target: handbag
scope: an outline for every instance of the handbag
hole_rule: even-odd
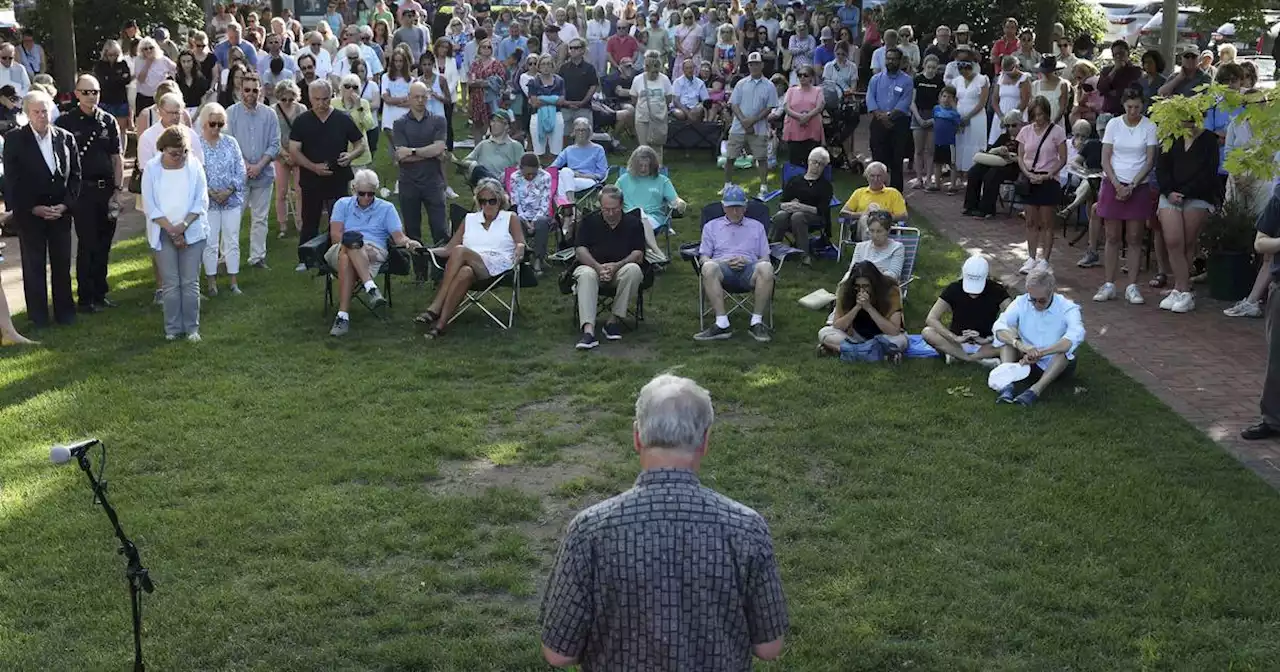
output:
[[[1014,185],[1014,191],[1018,196],[1029,197],[1033,186],[1028,175],[1024,172],[1020,172],[1018,177]],[[1054,127],[1051,123],[1042,136],[1034,156],[1032,163],[1033,168],[1038,161],[1043,145],[1049,135],[1052,131]]]
[[[131,193],[140,195],[142,192],[142,184],[143,166],[136,166],[130,176],[127,186],[127,190]]]

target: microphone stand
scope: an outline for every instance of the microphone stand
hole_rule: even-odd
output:
[[[85,452],[77,455],[77,462],[88,478],[96,498],[109,518],[121,546],[118,552],[124,555],[127,561],[126,578],[129,584],[135,656],[134,668],[135,672],[144,672],[145,668],[143,661],[141,643],[142,626],[141,591],[151,593],[155,590],[146,568],[142,566],[137,548],[127,537],[122,529],[115,511],[108,501],[103,483],[93,475],[89,459]]]

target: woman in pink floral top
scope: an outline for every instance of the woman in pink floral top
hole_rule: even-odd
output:
[[[797,74],[800,83],[789,88],[784,97],[784,105],[785,117],[783,127],[783,140],[788,143],[789,160],[796,165],[806,165],[809,154],[813,149],[824,144],[824,132],[822,122],[822,114],[824,103],[823,89],[815,84],[814,66],[804,65],[799,68]]]
[[[549,173],[541,168],[538,157],[532,153],[525,153],[520,160],[518,171],[512,174],[509,189],[513,209],[522,223],[526,235],[532,235],[535,254],[533,264],[534,272],[540,274],[542,270],[542,261],[547,253],[549,231],[551,226],[552,179]]]

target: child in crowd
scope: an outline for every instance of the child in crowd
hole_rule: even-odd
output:
[[[733,25],[727,23],[720,26],[715,47],[712,66],[715,73],[726,78],[732,77],[737,69],[738,57],[737,32]]]
[[[941,186],[941,175],[944,168],[950,168],[950,180],[947,186],[947,195],[955,195],[959,171],[955,167],[954,156],[954,146],[956,142],[956,133],[962,117],[956,108],[957,98],[957,89],[951,85],[946,85],[941,90],[938,103],[933,109],[934,147],[934,184]]]

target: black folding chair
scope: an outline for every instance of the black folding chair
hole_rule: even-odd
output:
[[[644,321],[644,293],[653,287],[655,279],[654,265],[643,260],[639,263],[644,276],[636,294],[634,311],[629,306],[626,314],[634,319],[630,324],[624,319],[619,319],[622,325],[631,330],[637,330],[640,323]],[[559,287],[562,294],[573,295],[576,290],[576,280],[573,271],[580,265],[575,255],[571,256],[565,255],[555,258],[556,261],[563,261],[566,265],[560,276]],[[600,311],[611,310],[616,298],[616,286],[602,284],[599,288]],[[577,324],[576,302],[571,305],[570,315],[576,328],[582,326]],[[629,214],[633,213],[639,218],[639,209],[634,209]],[[582,220],[594,213],[584,213]],[[566,251],[574,249],[572,241]]]
[[[699,329],[706,329],[705,320],[712,309],[708,307],[698,261],[700,241],[681,245],[680,252],[681,258],[690,262],[699,288],[698,297]],[[727,315],[739,310],[754,313],[754,289],[750,287],[736,287],[722,284],[722,288],[730,304],[727,308]],[[769,259],[774,268],[775,281],[772,295],[770,297],[768,313],[764,316],[766,325],[773,329],[773,296],[776,295],[777,280],[787,255],[774,255],[772,248]],[[767,230],[769,215],[767,204],[757,199],[750,199],[747,205],[745,217],[759,221]],[[704,228],[707,223],[725,215],[722,203],[714,202],[703,206],[700,225]]]
[[[332,312],[336,304],[335,283],[338,277],[338,270],[330,266],[324,256],[331,246],[330,236],[326,233],[317,236],[299,246],[300,257],[307,268],[317,270],[317,277],[324,278],[324,290],[322,308],[322,315],[327,316]],[[358,283],[353,289],[353,296],[372,313],[384,321],[388,320],[392,302],[394,276],[409,276],[412,270],[412,262],[408,249],[402,246],[389,246],[387,259],[382,265],[379,271],[383,294],[387,301],[385,314],[379,312],[369,302]]]

